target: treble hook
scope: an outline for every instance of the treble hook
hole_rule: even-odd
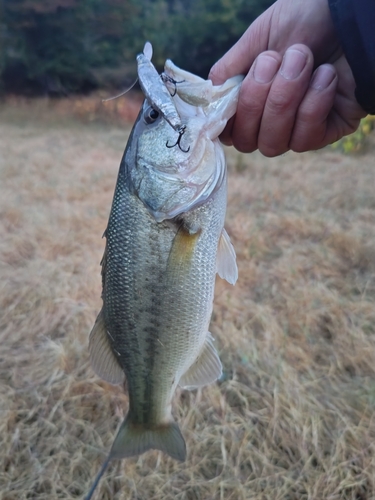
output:
[[[164,73],[162,73],[161,76],[161,78],[164,83],[168,82],[174,85],[174,91],[172,95],[171,93],[171,97],[173,97],[176,95],[177,89],[177,84],[183,83],[186,80],[178,81],[174,80],[173,78],[168,75]]]
[[[180,142],[182,137],[184,134],[186,130],[186,126],[184,125],[183,125],[178,132],[179,134],[178,138],[175,144],[171,145],[168,144],[169,141],[166,142],[166,147],[169,148],[175,147],[177,144],[181,151],[185,153],[189,152],[190,148],[190,145],[186,150],[182,149]]]

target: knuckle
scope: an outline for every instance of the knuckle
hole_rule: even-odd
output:
[[[285,114],[286,110],[290,115],[290,105],[292,101],[290,94],[285,92],[277,91],[278,92],[273,92],[269,94],[266,105],[269,112],[274,115],[278,115]]]
[[[305,99],[303,103],[299,106],[297,118],[299,123],[308,125],[310,123],[320,121],[323,117],[327,115],[330,108],[330,106],[324,107],[322,106],[322,102],[317,99],[309,98]]]
[[[241,113],[243,116],[252,117],[256,116],[257,117],[261,115],[263,111],[264,108],[263,103],[258,100],[257,100],[250,97],[240,101],[238,108],[238,109]]]
[[[286,122],[282,122],[274,124],[269,123],[269,127],[265,127],[263,123],[260,131],[258,143],[259,151],[265,156],[271,158],[283,154],[289,150],[289,144],[291,136],[291,126]]]
[[[263,92],[257,92],[252,89],[251,86],[245,86],[241,91],[239,98],[238,109],[240,109],[241,113],[252,116],[258,116],[262,114],[266,100],[267,94]]]

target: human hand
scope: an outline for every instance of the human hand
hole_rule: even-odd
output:
[[[290,150],[299,152],[321,148],[356,130],[360,120],[366,114],[357,102],[355,96],[355,83],[352,73],[340,46],[331,18],[327,0],[279,0],[251,24],[241,38],[212,68],[209,77],[216,84],[220,84],[228,78],[238,74],[246,74],[242,85],[236,114],[228,124],[221,137],[222,141],[228,145],[233,144],[239,151],[250,152],[258,149],[266,156],[273,157]]]

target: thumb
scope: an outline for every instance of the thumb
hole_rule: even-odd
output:
[[[211,69],[208,78],[212,81],[214,85],[220,85],[229,78],[241,74],[246,76],[252,64],[258,55],[268,49],[268,43],[273,6],[272,6],[254,21],[238,41],[222,58],[217,61]]]

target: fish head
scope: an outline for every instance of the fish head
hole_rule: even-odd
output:
[[[206,81],[197,78],[192,80],[190,90],[188,81],[184,88],[184,96],[190,92],[190,99],[184,99],[176,92],[171,95],[176,111],[181,120],[181,127],[176,131],[160,110],[160,106],[156,107],[153,102],[152,88],[150,89],[134,126],[125,157],[125,162],[132,190],[142,201],[157,222],[173,218],[192,209],[207,200],[214,191],[219,188],[225,176],[225,160],[223,151],[218,138],[228,120],[235,114],[242,77],[235,77],[228,81],[225,89],[220,96],[203,105],[191,104],[199,102],[200,85],[207,87]],[[165,85],[161,77],[157,84]]]

